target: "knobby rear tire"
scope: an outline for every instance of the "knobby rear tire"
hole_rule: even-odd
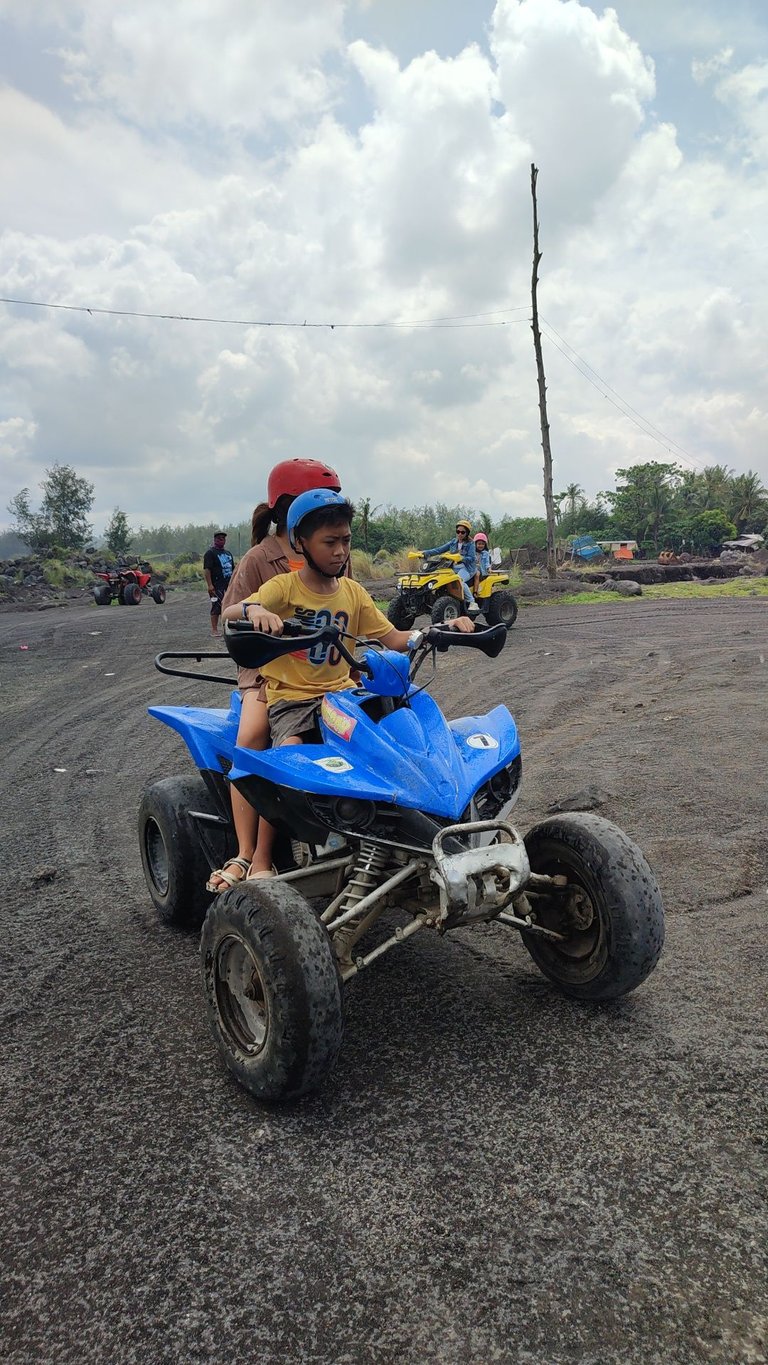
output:
[[[504,590],[492,593],[485,608],[485,615],[489,625],[494,626],[498,624],[503,624],[509,629],[517,619],[518,611],[517,601],[512,593]]]
[[[139,838],[142,863],[150,896],[160,918],[167,924],[181,928],[200,928],[213,895],[204,888],[212,872],[201,842],[200,833],[189,811],[218,814],[205,782],[198,776],[161,778],[144,792],[139,812]],[[208,836],[218,842],[222,863],[226,855],[226,837]]]

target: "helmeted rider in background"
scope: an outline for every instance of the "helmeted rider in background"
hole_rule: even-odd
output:
[[[487,576],[491,570],[491,560],[487,534],[479,531],[473,538],[475,546],[477,559],[477,567],[472,586],[473,592],[477,592],[481,579]]]
[[[426,559],[445,553],[461,553],[462,561],[456,568],[457,575],[461,579],[465,604],[470,611],[477,612],[477,607],[470,589],[470,583],[474,580],[477,570],[477,560],[475,543],[471,538],[471,522],[461,519],[456,522],[456,537],[438,547],[422,551]]]

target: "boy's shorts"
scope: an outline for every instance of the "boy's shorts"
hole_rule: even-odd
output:
[[[268,712],[271,744],[275,747],[291,736],[301,736],[303,742],[312,742],[319,739],[318,719],[323,697],[319,697],[306,701],[285,701],[273,703]]]

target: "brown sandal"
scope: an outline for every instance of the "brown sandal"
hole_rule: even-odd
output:
[[[250,859],[234,857],[227,860],[221,869],[217,869],[210,874],[210,878],[206,883],[206,890],[215,894],[240,884],[247,876],[251,864]],[[228,873],[226,869],[233,866],[241,868],[242,876],[238,877]],[[214,885],[212,881],[215,876],[225,883],[224,887]]]

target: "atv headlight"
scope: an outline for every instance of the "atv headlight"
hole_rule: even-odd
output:
[[[308,799],[311,810],[332,828],[359,833],[369,828],[376,819],[377,809],[375,802],[344,797],[336,798],[318,797],[311,795]]]
[[[427,590],[433,590],[437,585],[437,580],[431,580],[425,585]]]
[[[512,763],[495,774],[475,795],[475,805],[480,819],[494,818],[514,801],[519,793],[522,763],[520,755]]]

